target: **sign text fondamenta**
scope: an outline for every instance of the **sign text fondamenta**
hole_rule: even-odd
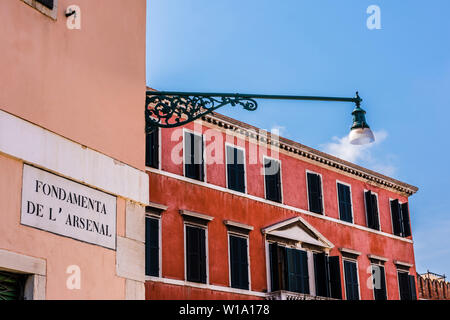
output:
[[[37,168],[24,164],[23,173],[22,198],[21,223],[25,225],[112,249],[116,247],[116,197]]]

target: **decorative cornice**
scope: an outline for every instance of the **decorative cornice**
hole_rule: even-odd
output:
[[[199,213],[186,210],[179,210],[179,213],[183,216],[191,217],[194,218],[206,221],[207,222],[211,221],[215,218],[214,217]]]
[[[229,117],[216,113],[201,118],[202,120],[215,126],[229,130],[233,130],[237,133],[274,147],[278,147],[280,149],[325,165],[373,182],[385,187],[390,188],[400,193],[410,196],[417,192],[418,188],[411,185],[362,167],[347,161],[338,158],[320,151],[282,137],[278,137],[272,140],[272,136],[270,132],[250,125]]]
[[[242,229],[249,231],[251,231],[255,228],[252,226],[241,223],[229,220],[224,220],[224,224],[227,226],[234,227]]]
[[[369,259],[381,261],[384,262],[386,262],[390,259],[383,257],[371,254],[367,254],[367,256]]]
[[[413,264],[410,263],[397,260],[394,260],[394,264],[398,266],[410,268],[413,267]]]
[[[361,252],[351,249],[345,248],[341,247],[343,248],[339,248],[339,251],[343,254],[351,255],[356,256],[360,256],[361,254]]]

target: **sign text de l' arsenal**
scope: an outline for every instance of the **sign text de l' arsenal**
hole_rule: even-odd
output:
[[[33,227],[61,235],[112,249],[116,248],[116,197],[37,168],[24,164],[23,174],[22,197],[21,224]]]

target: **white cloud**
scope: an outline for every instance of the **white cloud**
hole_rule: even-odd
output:
[[[394,175],[397,168],[390,163],[389,159],[385,159],[383,162],[375,157],[372,152],[374,148],[382,143],[388,137],[388,133],[383,130],[374,132],[375,138],[375,143],[364,145],[352,145],[349,141],[349,137],[345,136],[341,138],[337,137],[333,137],[331,142],[324,145],[322,147],[324,151],[337,157],[348,161],[354,163],[363,165],[373,170],[390,176]]]
[[[287,135],[287,131],[285,126],[275,125],[274,124],[270,130],[271,133],[279,136],[286,137]]]

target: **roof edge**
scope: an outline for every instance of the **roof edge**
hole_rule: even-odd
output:
[[[318,150],[280,136],[278,139],[272,140],[270,132],[215,112],[204,116],[201,119],[216,126],[237,131],[239,129],[241,134],[252,137],[261,142],[278,147],[283,150],[302,156],[309,159],[337,169],[363,178],[404,193],[410,196],[416,193],[420,188],[406,183],[347,161],[336,157]],[[254,134],[247,131],[250,130],[258,132],[255,137]]]

